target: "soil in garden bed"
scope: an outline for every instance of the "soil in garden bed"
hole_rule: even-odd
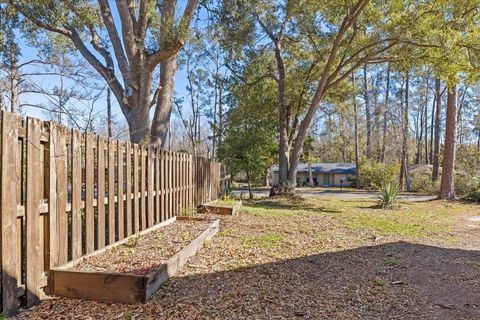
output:
[[[130,273],[141,275],[145,275],[158,268],[170,258],[185,247],[210,226],[213,220],[207,220],[203,221],[177,221],[159,229],[140,236],[134,236],[125,243],[119,246],[114,247],[100,254],[86,258],[69,270],[91,272],[107,272]]]

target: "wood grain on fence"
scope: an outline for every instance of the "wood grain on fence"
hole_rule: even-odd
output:
[[[227,170],[220,170],[224,166],[203,158],[110,139],[66,128],[53,122],[44,122],[33,118],[23,119],[17,115],[1,111],[0,116],[0,220],[1,224],[0,261],[2,267],[1,278],[1,312],[6,315],[14,315],[23,302],[27,307],[36,304],[48,291],[48,273],[50,269],[73,261],[133,234],[169,219],[178,214],[216,198],[223,188]]]

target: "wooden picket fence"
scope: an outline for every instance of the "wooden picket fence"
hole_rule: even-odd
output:
[[[227,167],[217,162],[183,153],[176,153],[127,142],[107,139],[103,137],[68,129],[53,122],[45,122],[32,118],[24,119],[15,114],[1,111],[0,127],[1,173],[0,207],[1,227],[1,290],[2,312],[7,315],[16,313],[20,305],[28,307],[36,304],[44,295],[49,270],[97,250],[214,199],[224,193],[228,183]]]

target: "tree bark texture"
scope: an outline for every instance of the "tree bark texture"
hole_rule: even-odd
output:
[[[454,178],[455,157],[456,151],[456,134],[457,100],[457,85],[448,86],[446,115],[445,146],[444,155],[442,165],[442,173],[439,197],[441,199],[451,200],[455,199]]]

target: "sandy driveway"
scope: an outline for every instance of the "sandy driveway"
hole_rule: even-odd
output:
[[[378,196],[376,192],[372,191],[350,189],[330,188],[298,188],[297,192],[304,196],[308,196],[330,198],[332,197],[340,199],[349,200],[376,199]],[[430,195],[410,193],[411,194],[402,194],[399,198],[403,201],[419,202],[431,200],[437,197]],[[270,191],[266,188],[254,189],[254,196],[259,198],[268,197]],[[248,190],[244,189],[234,189],[231,193],[235,196],[239,196],[248,197]]]

